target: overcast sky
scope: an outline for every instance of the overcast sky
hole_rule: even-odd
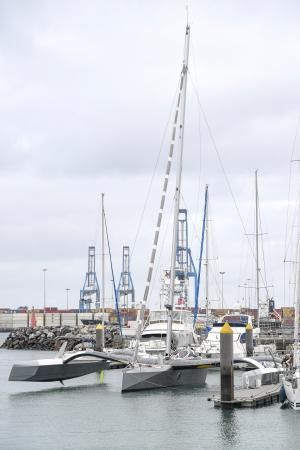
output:
[[[131,269],[138,302],[143,293],[159,201],[162,178],[170,140],[172,109],[182,62],[186,18],[185,1],[174,0],[46,1],[0,0],[0,149],[0,228],[0,307],[43,306],[43,268],[47,268],[47,305],[66,307],[66,288],[70,288],[70,306],[78,308],[79,294],[87,268],[87,246],[95,244],[100,254],[100,193],[105,192],[105,201],[116,279],[120,276],[123,245],[135,245],[131,260]],[[214,140],[248,233],[254,233],[254,170],[259,169],[259,191],[268,283],[278,305],[292,304],[288,295],[291,263],[286,271],[286,291],[284,296],[284,272],[285,238],[290,162],[299,113],[300,74],[300,4],[296,1],[216,1],[189,1],[189,19],[191,26],[190,74],[188,88],[183,185],[183,204],[189,211],[190,241],[195,262],[198,258],[202,208],[205,184],[209,184],[211,229],[210,251],[211,255],[210,295],[213,307],[219,305],[218,272],[225,271],[224,280],[225,306],[236,304],[244,295],[244,289],[237,288],[250,278],[254,284],[254,264],[239,216],[219,162],[211,136]],[[170,217],[172,200],[167,204],[163,232],[164,249],[157,266],[157,272],[169,266]],[[139,236],[137,231],[156,161],[161,154]],[[299,171],[294,163],[292,170],[291,200],[295,200]],[[111,276],[107,268],[106,295],[111,298]],[[158,298],[154,288],[149,305],[158,305]],[[300,158],[300,142],[296,140],[294,159]],[[293,237],[289,249],[291,260],[295,244]],[[289,234],[293,234],[292,220],[288,221]],[[98,256],[97,271],[100,280],[100,260]]]

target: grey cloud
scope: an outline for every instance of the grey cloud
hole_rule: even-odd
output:
[[[0,7],[0,113],[1,233],[0,252],[2,304],[16,306],[24,301],[37,305],[41,304],[41,268],[49,266],[51,297],[59,306],[64,303],[64,287],[72,287],[76,301],[86,268],[87,246],[93,243],[99,244],[99,204],[101,191],[106,193],[111,240],[116,272],[120,272],[122,244],[133,245],[137,227],[177,84],[182,58],[185,11],[182,2],[53,1],[2,1]],[[252,221],[253,170],[260,168],[265,226],[270,235],[274,280],[281,280],[289,159],[299,111],[299,2],[251,2],[246,5],[236,1],[191,3],[192,46],[190,70],[192,79],[197,84],[201,101],[247,227],[251,233]],[[236,300],[245,238],[201,113],[199,130],[199,108],[190,82],[188,100],[183,182],[184,198],[192,216],[198,216],[194,227],[199,227],[205,182],[210,184],[219,264],[226,266],[225,289],[227,298]],[[149,204],[132,260],[132,269],[139,297],[143,287],[150,249],[161,183],[160,176],[164,169],[170,133],[168,128]],[[169,256],[165,250],[160,266],[168,266]],[[282,301],[282,281],[277,283],[278,299]],[[193,237],[193,252],[197,255],[199,241]],[[168,248],[169,234],[167,230],[164,243]],[[170,215],[171,199],[165,215]],[[202,139],[200,152],[199,131]]]

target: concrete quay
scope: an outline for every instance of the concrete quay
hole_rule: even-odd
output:
[[[73,327],[82,325],[81,319],[86,320],[97,320],[102,321],[102,313],[92,313],[86,312],[82,313],[70,312],[46,312],[48,313],[34,312],[36,326],[57,327],[68,326]],[[21,313],[0,314],[0,332],[9,332],[19,328],[30,328],[32,321],[32,311]],[[105,313],[104,321],[108,321],[108,314]]]

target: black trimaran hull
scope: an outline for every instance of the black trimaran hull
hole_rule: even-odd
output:
[[[64,358],[43,359],[27,361],[19,363],[13,365],[9,378],[9,381],[21,381],[42,382],[61,381],[79,377],[110,368],[109,367],[109,362],[98,356],[98,352],[87,352],[78,352]]]

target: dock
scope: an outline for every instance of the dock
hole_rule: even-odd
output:
[[[220,396],[215,396],[207,400],[214,401],[214,407],[241,408],[254,408],[268,405],[279,402],[279,392],[281,387],[281,383],[277,383],[279,384],[266,385],[253,389],[236,389],[234,395],[234,400],[228,401],[221,401]]]

